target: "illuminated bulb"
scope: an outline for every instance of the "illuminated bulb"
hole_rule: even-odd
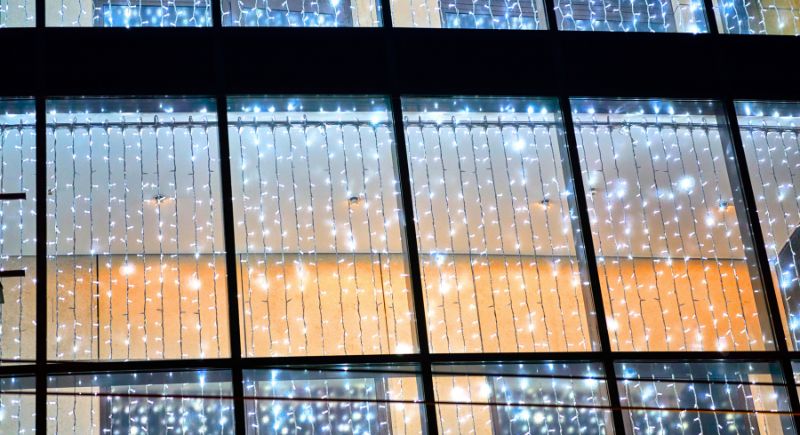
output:
[[[129,263],[125,263],[127,264],[122,265],[119,270],[122,275],[127,276],[133,274],[135,271],[135,266]]]
[[[513,149],[520,151],[524,149],[526,145],[525,141],[520,139],[513,143]]]
[[[688,176],[683,176],[678,182],[678,186],[682,191],[687,192],[691,190],[694,186],[695,185],[695,181],[692,177]]]
[[[194,290],[199,290],[201,287],[201,282],[198,278],[194,277],[190,280],[189,284],[191,289]]]

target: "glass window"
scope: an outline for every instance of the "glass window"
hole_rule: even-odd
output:
[[[36,10],[35,0],[8,0],[0,3],[0,28],[25,27],[35,27],[35,8]]]
[[[755,1],[737,0],[714,0],[715,15],[721,33],[742,34],[800,35],[800,0],[759,0]]]
[[[380,3],[375,0],[222,0],[222,18],[224,26],[251,27],[376,27],[381,25]]]
[[[395,27],[452,28],[534,30],[547,28],[543,2],[539,0],[507,1],[493,0],[414,0],[410,1],[392,0],[391,3],[393,23]]]
[[[797,275],[800,258],[800,182],[800,144],[797,137],[800,130],[800,103],[775,103],[739,102],[736,109],[749,172],[758,209],[759,219],[772,269],[773,282],[778,286],[779,301],[789,344],[796,349],[800,343],[800,280]]]
[[[208,27],[212,26],[211,9],[211,0],[141,0],[137,1],[121,0],[46,0],[46,25],[53,27],[122,27],[126,28],[149,27]]]
[[[661,0],[657,1],[639,0],[622,1],[608,0],[593,1],[589,0],[556,0],[555,5],[556,17],[559,30],[627,32],[688,33],[704,33],[708,31],[702,0],[677,0],[673,1]]]
[[[0,365],[18,362],[33,362],[35,358],[36,328],[36,289],[35,285],[36,271],[36,223],[35,208],[36,180],[36,158],[34,101],[30,100],[18,100],[0,99]]]
[[[791,414],[786,384],[778,364],[765,362],[684,362],[671,361],[667,362],[625,362],[616,364],[621,402],[625,415],[626,433],[705,433],[792,434],[796,433]]]
[[[296,366],[292,368],[245,370],[244,375],[246,427],[249,434],[273,433],[291,427],[298,433],[314,433],[318,432],[364,434],[422,434],[426,426],[421,399],[421,383],[413,366],[349,366],[302,367]]]
[[[98,373],[50,376],[48,380],[47,413],[47,433],[68,434],[149,434],[153,433],[234,434],[234,416],[230,373],[226,371],[171,372],[133,373]]]
[[[440,433],[493,433],[497,434],[548,433],[561,433],[602,434],[614,432],[609,407],[607,388],[601,365],[596,363],[570,363],[549,362],[545,363],[497,363],[434,365],[432,369]]]
[[[416,330],[404,248],[392,126],[386,102],[381,99],[338,97],[268,98],[234,98],[229,101],[229,134],[231,150],[232,180],[244,355],[251,356],[319,355],[410,353],[416,351]]]
[[[773,347],[770,325],[756,263],[752,258],[752,245],[738,185],[738,173],[733,159],[726,158],[732,147],[726,123],[713,102],[695,102],[573,99],[575,129],[611,343],[613,350],[661,351],[674,350],[702,351],[761,350]]]
[[[564,175],[564,138],[555,101],[534,99],[444,98],[440,99],[403,99],[404,125],[408,150],[416,225],[431,351],[439,353],[485,352],[587,351],[597,348],[593,330],[591,295],[578,263],[573,228],[575,217],[570,206]]]
[[[214,358],[229,355],[225,258],[220,195],[218,136],[213,102],[199,99],[96,99],[49,100],[47,132],[48,236],[48,358],[60,360],[88,359],[92,360]]]
[[[0,433],[30,434],[35,432],[35,379],[32,377],[26,377],[9,376],[5,377],[0,377]]]

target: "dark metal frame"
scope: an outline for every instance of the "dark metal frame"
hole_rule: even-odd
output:
[[[417,317],[418,354],[314,357],[242,358],[239,337],[239,313],[230,166],[221,166],[231,348],[231,358],[208,360],[109,362],[46,362],[47,201],[37,200],[36,280],[38,321],[35,365],[0,366],[0,375],[36,375],[36,428],[45,431],[47,379],[51,374],[102,371],[156,371],[173,369],[226,368],[232,372],[236,433],[245,433],[243,371],[251,368],[321,364],[413,363],[419,366],[428,433],[438,434],[431,366],[436,363],[477,361],[601,361],[605,370],[615,429],[627,430],[616,382],[615,361],[715,359],[779,362],[783,370],[796,427],[800,429],[800,401],[792,374],[791,361],[800,359],[800,352],[787,346],[749,176],[733,99],[800,100],[800,82],[793,77],[799,65],[800,38],[719,34],[711,0],[704,0],[709,35],[625,33],[557,32],[554,0],[544,0],[550,31],[531,31],[392,28],[390,0],[379,0],[384,27],[370,29],[222,28],[220,0],[212,0],[213,28],[63,29],[45,27],[45,0],[36,0],[36,29],[0,29],[0,47],[14,47],[5,55],[9,65],[0,70],[0,96],[34,96],[36,109],[37,198],[46,198],[46,99],[66,95],[210,95],[215,98],[220,132],[227,131],[227,95],[245,94],[376,94],[390,96],[412,293]],[[413,202],[399,96],[433,95],[529,95],[558,97],[568,150],[565,169],[580,222],[574,232],[589,273],[600,352],[546,353],[432,354],[429,349],[413,214]],[[733,157],[760,277],[766,295],[776,349],[762,352],[611,352],[583,182],[580,171],[569,96],[695,98],[719,100],[731,133]],[[219,134],[221,161],[230,159],[229,137]],[[149,53],[146,60],[130,60],[127,51]]]

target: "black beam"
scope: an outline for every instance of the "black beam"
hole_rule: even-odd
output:
[[[434,94],[646,97],[691,98],[800,99],[800,82],[786,75],[800,64],[796,53],[800,48],[800,38],[773,36],[664,34],[539,31],[502,31],[378,28],[205,28],[143,29],[87,28],[75,29],[49,28],[41,29],[4,29],[0,34],[0,46],[14,47],[13,68],[0,69],[0,96],[34,95],[38,85],[46,84],[46,95],[123,95],[289,93],[359,94]],[[217,44],[222,46],[224,75],[232,79],[215,91],[219,52],[209,49]],[[32,54],[40,50],[39,65]],[[383,54],[393,52],[392,63]]]

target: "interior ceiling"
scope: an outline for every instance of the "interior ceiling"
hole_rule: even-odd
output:
[[[48,201],[51,253],[88,255],[94,253],[203,253],[223,250],[217,131],[213,123],[193,127],[143,126],[58,128],[48,139]],[[238,248],[252,252],[397,252],[401,250],[396,173],[393,163],[390,126],[372,121],[328,123],[325,130],[315,124],[291,127],[262,124],[230,128]],[[539,255],[575,255],[557,137],[550,124],[507,125],[502,128],[477,124],[455,126],[439,117],[439,123],[417,122],[406,127],[422,252]],[[607,256],[743,258],[743,251],[720,141],[716,129],[688,128],[597,127],[581,121],[578,136],[585,182],[591,189],[590,209],[596,246]],[[35,191],[33,129],[3,128],[2,164],[2,192]],[[34,254],[34,201],[2,203],[2,251],[4,255]],[[792,184],[791,174],[779,174],[786,179],[763,183],[765,189]],[[778,246],[788,238],[785,229],[774,234]],[[775,138],[751,136],[746,141],[758,144]],[[785,146],[797,148],[796,138]]]

